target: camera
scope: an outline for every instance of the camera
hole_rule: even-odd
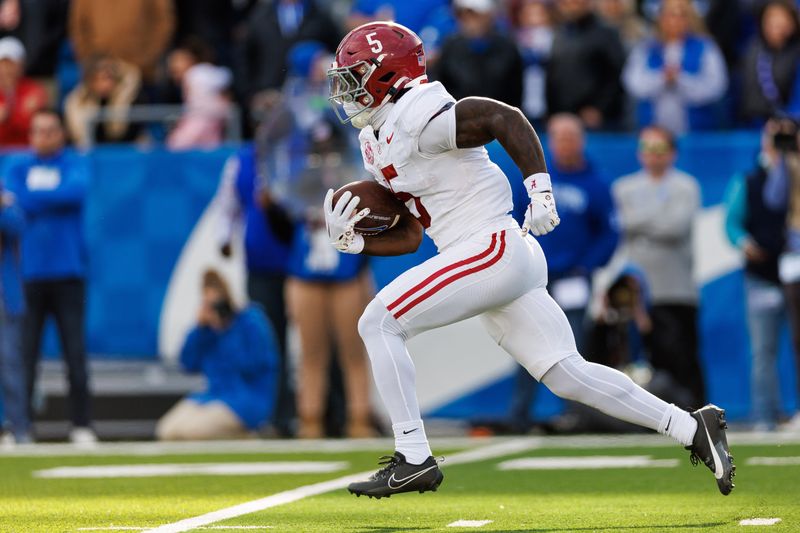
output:
[[[234,314],[233,308],[229,301],[225,299],[221,299],[213,303],[212,307],[219,317],[222,323],[226,323],[230,321]]]
[[[793,118],[785,117],[778,117],[773,120],[777,127],[776,131],[773,135],[773,145],[775,149],[781,152],[798,152],[798,123]]]

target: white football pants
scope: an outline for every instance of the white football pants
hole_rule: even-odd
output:
[[[541,246],[530,235],[523,237],[519,230],[510,229],[460,243],[404,273],[383,289],[367,307],[359,322],[359,331],[368,350],[376,384],[395,427],[421,419],[416,393],[414,366],[405,345],[406,341],[419,333],[479,315],[489,334],[537,379],[559,396],[584,403],[623,420],[663,432],[674,415],[686,420],[688,414],[654,396],[636,385],[623,373],[605,366],[586,362],[577,352],[573,334],[564,313],[547,292],[547,265]],[[678,439],[684,441],[688,438],[682,435]]]

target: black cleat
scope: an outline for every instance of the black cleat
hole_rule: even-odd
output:
[[[714,474],[720,491],[723,495],[728,495],[734,488],[733,478],[735,474],[735,467],[733,463],[733,458],[730,454],[725,431],[727,427],[725,416],[725,411],[712,404],[708,404],[690,414],[697,420],[698,427],[691,446],[685,448],[691,452],[690,460],[695,467],[701,460]]]
[[[435,458],[431,456],[423,463],[419,465],[415,465],[407,463],[404,455],[396,451],[393,456],[382,456],[379,464],[386,465],[371,476],[367,481],[351,483],[348,487],[349,492],[358,496],[363,494],[374,498],[389,497],[394,494],[417,491],[421,493],[428,491],[436,491],[443,479],[443,475]]]

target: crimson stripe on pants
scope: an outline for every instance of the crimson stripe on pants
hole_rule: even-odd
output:
[[[505,231],[500,232],[500,247],[498,253],[489,261],[458,273],[442,281],[392,315],[397,319],[411,309],[417,305],[430,297],[448,285],[466,276],[486,269],[497,263],[504,254],[505,246]],[[493,245],[494,241],[495,234],[493,235]],[[495,247],[493,246],[489,251]]]
[[[498,233],[494,233],[489,248],[479,254],[457,262],[447,266],[435,272],[403,294],[390,304],[387,309],[391,311],[412,295],[426,286],[426,285],[450,271],[459,267],[481,260],[490,254],[495,248]]]

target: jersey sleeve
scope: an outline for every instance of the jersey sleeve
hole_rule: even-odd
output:
[[[431,126],[431,121],[439,118],[446,113],[448,106],[452,109],[455,103],[455,98],[449,94],[441,83],[434,82],[419,87],[417,91],[408,94],[405,98],[412,96],[410,101],[405,102],[406,107],[410,112],[404,113],[399,120],[399,126],[412,141],[407,145],[407,149],[419,151],[424,157],[431,157],[448,150],[438,149],[434,146],[431,152],[423,151],[419,144],[424,130]],[[452,127],[453,137],[455,133],[455,122],[453,113],[452,117],[445,117],[444,123],[440,123],[428,134],[433,146],[438,144],[449,135],[448,129]],[[446,130],[442,133],[438,131],[438,127]],[[452,119],[452,125],[446,122]],[[431,148],[427,143],[425,148]],[[449,142],[445,140],[445,145]]]
[[[418,147],[420,154],[426,157],[430,157],[435,156],[444,152],[456,149],[456,129],[455,106],[448,102],[442,109],[442,111],[434,115],[423,129],[419,137]]]

